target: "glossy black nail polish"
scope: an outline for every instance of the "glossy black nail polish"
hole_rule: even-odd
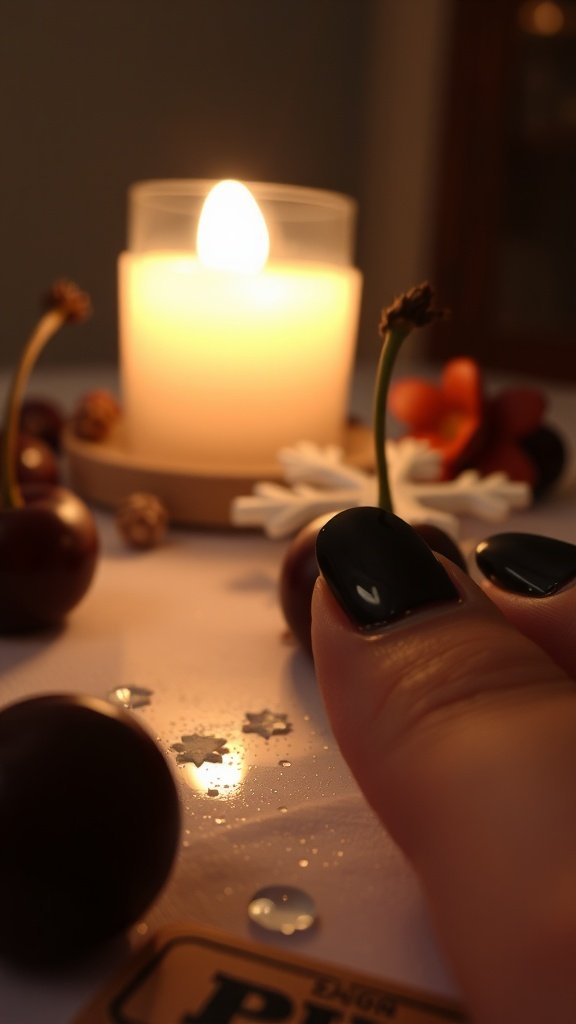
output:
[[[490,537],[479,544],[476,549],[476,562],[484,576],[501,588],[519,595],[541,597],[553,594],[576,578],[576,546],[556,539],[524,533],[502,533]]]
[[[360,627],[366,629],[381,626],[403,617],[417,609],[437,602],[458,601],[458,593],[447,574],[426,543],[411,527],[398,517],[377,507],[362,507],[349,509],[336,515],[319,531],[316,548],[319,567],[330,588],[348,616]]]

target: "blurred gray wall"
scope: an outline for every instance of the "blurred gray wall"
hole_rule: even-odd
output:
[[[9,0],[0,0],[0,212],[3,263],[0,288],[0,364],[11,364],[36,314],[38,297],[56,276],[69,275],[92,295],[95,317],[80,331],[63,332],[41,359],[48,363],[115,361],[117,354],[116,260],[125,243],[127,188],[132,181],[164,177],[233,177],[291,183],[338,190],[355,196],[360,204],[358,263],[366,276],[360,350],[371,352],[380,305],[426,273],[445,42],[451,0],[163,0]]]

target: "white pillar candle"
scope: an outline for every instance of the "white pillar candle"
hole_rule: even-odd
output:
[[[254,269],[266,254],[269,240],[260,213],[248,208],[248,216],[241,217],[245,243],[234,229],[233,211],[214,211],[213,227],[225,235],[220,255],[208,222],[204,244],[202,219],[198,233],[202,259],[191,249],[147,246],[120,256],[121,369],[125,419],[130,447],[164,464],[237,470],[273,461],[278,448],[305,439],[321,443],[340,442],[345,420],[361,289],[361,276],[353,266],[311,258],[275,258],[273,253],[261,269]]]

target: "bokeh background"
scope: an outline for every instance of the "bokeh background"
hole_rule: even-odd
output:
[[[45,363],[112,363],[118,358],[116,260],[126,241],[127,188],[137,180],[170,177],[234,177],[331,189],[350,194],[359,202],[357,263],[365,279],[358,358],[377,359],[379,310],[399,292],[428,277],[453,316],[438,334],[409,339],[402,360],[420,351],[437,361],[454,354],[474,354],[485,364],[516,372],[576,380],[576,0],[162,0],[0,0],[0,217],[2,246],[0,365],[10,365],[34,316],[38,296],[57,275],[68,274],[92,294],[96,314],[80,335],[64,333],[41,358]]]
[[[379,307],[426,273],[449,0],[163,0],[0,0],[0,120],[3,134],[0,165],[2,248],[0,361],[9,365],[35,316],[38,296],[57,275],[71,276],[92,295],[96,316],[80,332],[63,332],[41,359],[49,363],[114,361],[117,356],[116,260],[126,241],[127,187],[136,180],[167,177],[231,177],[305,185],[342,191],[358,199],[358,262],[365,276],[360,348],[368,353],[376,348]]]

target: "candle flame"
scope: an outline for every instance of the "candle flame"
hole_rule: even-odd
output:
[[[261,270],[267,260],[269,251],[269,236],[265,220],[255,198],[246,186],[236,180],[224,180],[215,185],[206,197],[199,219],[197,235],[197,250],[200,261],[206,266],[215,269],[249,273]]]

